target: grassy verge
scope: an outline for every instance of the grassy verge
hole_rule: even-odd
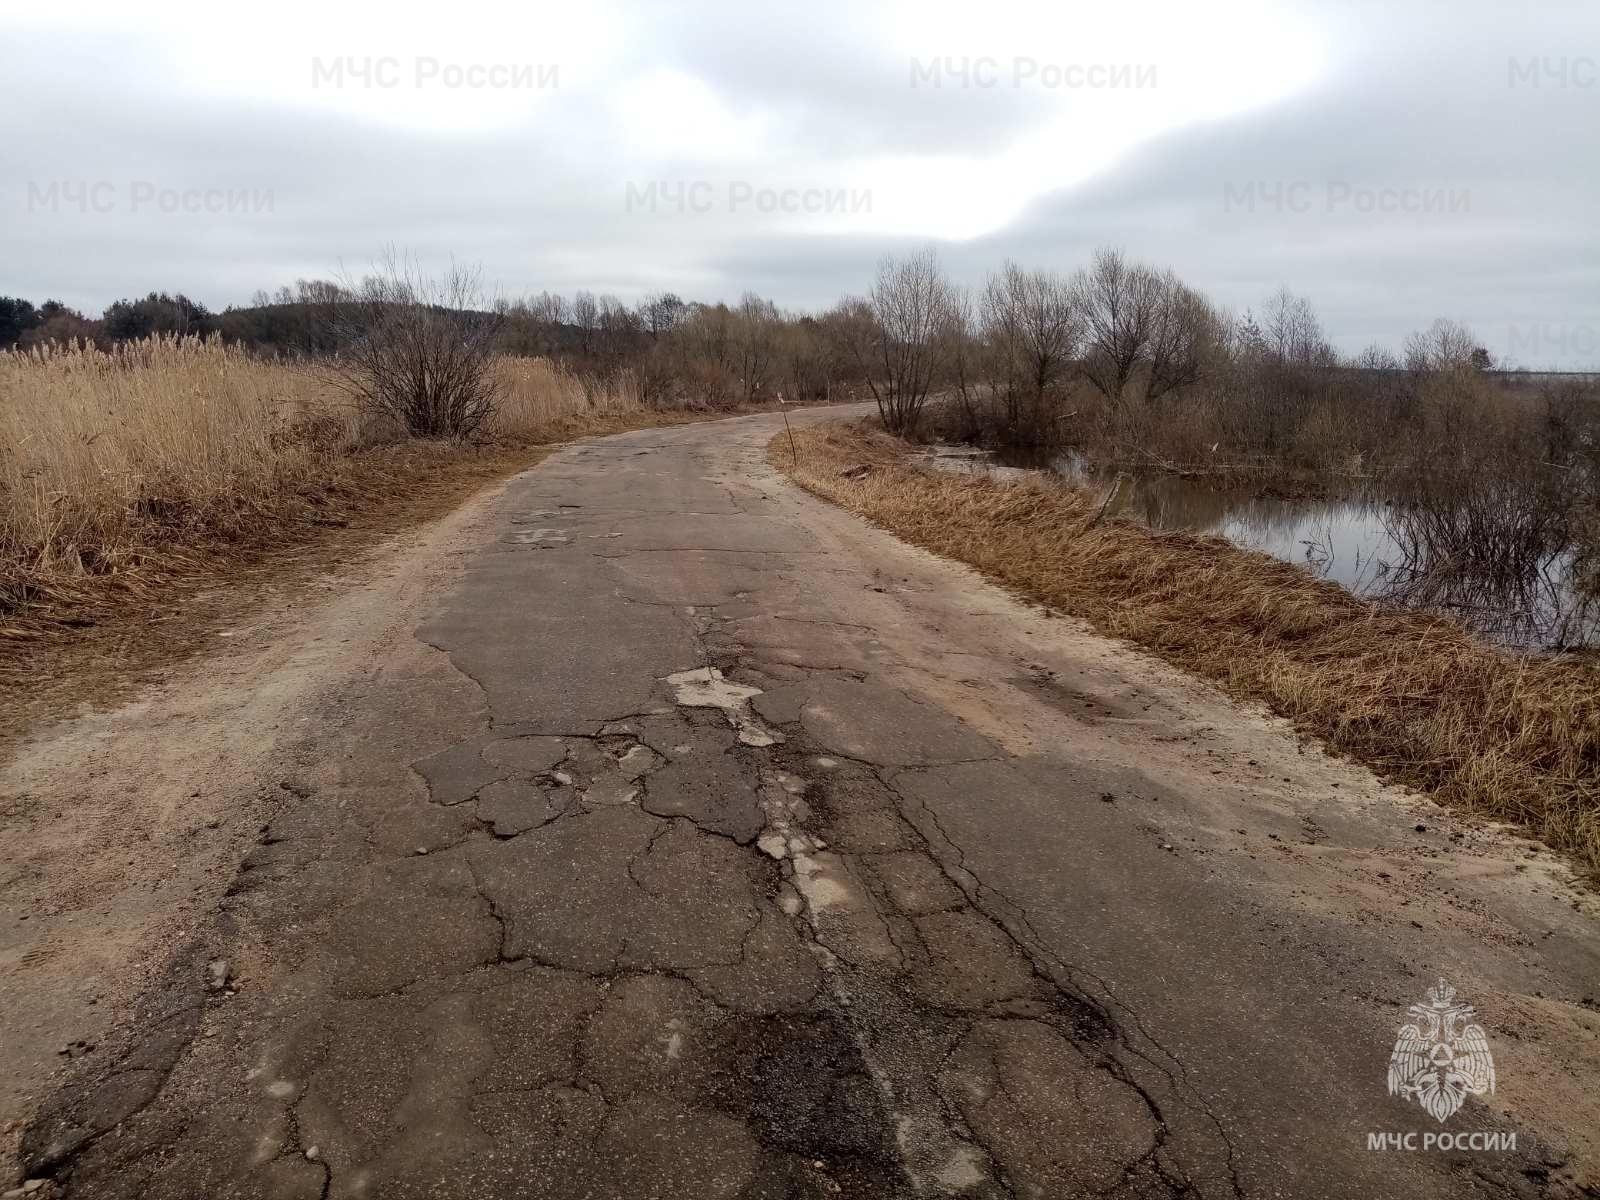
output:
[[[1335,584],[1315,580],[1298,568],[1214,538],[1160,531],[1100,516],[1096,502],[1083,492],[1049,481],[1010,482],[921,470],[906,463],[907,445],[862,425],[833,423],[796,431],[798,466],[783,434],[768,445],[769,460],[804,487],[925,548],[965,562],[1018,592],[1084,618],[1104,633],[1132,641],[1244,698],[1261,700],[1334,749],[1368,763],[1384,777],[1427,791],[1442,804],[1519,826],[1575,857],[1591,880],[1600,877],[1600,671],[1585,662],[1520,656],[1488,646],[1445,618],[1388,609],[1357,599]]]

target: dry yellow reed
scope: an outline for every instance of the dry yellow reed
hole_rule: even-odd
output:
[[[365,464],[363,452],[395,436],[363,418],[314,371],[257,357],[217,339],[157,337],[103,351],[87,345],[51,346],[27,352],[0,352],[0,639],[29,637],[117,592],[138,596],[150,581],[199,558],[225,557],[230,548],[270,543],[318,521],[323,510],[404,481],[378,478],[385,464]],[[602,385],[540,359],[502,358],[494,364],[503,399],[490,433],[504,443],[533,444],[603,429],[643,416],[644,407],[630,375]]]

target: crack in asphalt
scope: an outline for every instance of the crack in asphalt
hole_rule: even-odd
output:
[[[907,796],[888,778],[879,775],[885,786],[905,805],[913,807],[927,818],[956,859],[956,872],[951,872],[925,835],[918,829],[929,857],[979,912],[1028,959],[1036,975],[1074,1005],[1087,1007],[1126,1050],[1162,1074],[1173,1086],[1188,1094],[1189,1098],[1209,1120],[1223,1146],[1233,1194],[1242,1198],[1244,1191],[1238,1172],[1237,1149],[1218,1115],[1190,1083],[1183,1063],[1152,1036],[1138,1016],[1117,1000],[1118,1007],[1128,1011],[1142,1037],[1176,1067],[1177,1071],[1154,1059],[1134,1042],[1107,1006],[1070,981],[1076,972],[1095,980],[1108,996],[1113,995],[1102,979],[1086,969],[1072,966],[1044,949],[1044,943],[1022,909],[978,876],[966,863],[965,851],[950,837],[929,805]],[[1161,1132],[1151,1152],[1152,1156],[1164,1147],[1170,1127],[1159,1102],[1145,1085],[1133,1078],[1126,1065],[1107,1055],[1099,1055],[1096,1065],[1139,1094]],[[1006,920],[988,911],[983,904],[984,894],[996,897],[1016,914],[1016,919],[1028,930],[1029,938],[1019,937]],[[1065,986],[1040,965],[1041,958],[1066,973],[1070,986]],[[1170,1185],[1187,1189],[1190,1182],[1169,1180]],[[1168,1173],[1156,1163],[1164,1177]],[[906,822],[915,829],[915,821]]]
[[[1200,1192],[1162,1098],[1201,1115],[1215,1136],[1233,1195],[1244,1196],[1236,1145],[1180,1058],[1152,1034],[1143,1017],[1098,974],[1053,952],[1024,907],[980,876],[930,804],[904,792],[896,782],[911,768],[929,771],[1008,760],[1003,754],[890,767],[819,745],[801,721],[766,723],[785,736],[777,746],[722,744],[712,778],[755,778],[758,805],[771,773],[784,773],[803,784],[797,796],[828,829],[833,775],[812,776],[787,766],[831,757],[893,817],[908,849],[865,851],[829,831],[827,846],[791,808],[784,818],[784,853],[775,857],[759,836],[741,838],[715,824],[712,812],[652,812],[652,775],[675,762],[669,733],[653,734],[645,723],[664,714],[659,706],[606,718],[576,731],[554,732],[496,714],[487,684],[458,663],[450,648],[417,633],[417,641],[446,656],[455,672],[476,687],[480,705],[470,716],[478,729],[428,759],[477,743],[476,758],[489,778],[457,800],[443,800],[417,759],[409,769],[424,785],[428,803],[448,811],[469,804],[470,829],[429,855],[459,855],[484,922],[492,923],[494,953],[468,965],[426,970],[394,988],[348,993],[351,999],[399,998],[428,1004],[469,992],[466,981],[487,968],[505,970],[508,978],[476,988],[512,986],[529,967],[601,985],[601,997],[575,1017],[570,1071],[521,1088],[466,1083],[471,1098],[568,1086],[591,1094],[604,1111],[587,1138],[592,1156],[615,1125],[623,1098],[607,1095],[591,1044],[613,988],[627,980],[657,978],[679,982],[735,1034],[754,1038],[779,1018],[825,1022],[864,1077],[869,1080],[879,1107],[846,1114],[887,1148],[899,1188],[921,1195],[1036,1196],[1037,1188],[1010,1166],[1003,1138],[978,1126],[964,1111],[951,1078],[967,1054],[986,1059],[990,1091],[972,1112],[978,1115],[1000,1096],[1014,1109],[1027,1113],[1031,1098],[1015,1086],[1002,1038],[984,1030],[1036,1029],[1065,1045],[1082,1065],[1135,1096],[1148,1120],[1148,1147],[1116,1158],[1118,1177],[1090,1194],[1194,1195]],[[627,803],[653,819],[647,838],[622,861],[630,885],[649,902],[671,897],[659,880],[640,876],[658,853],[670,859],[689,850],[662,842],[687,825],[687,846],[710,838],[738,846],[801,900],[792,913],[752,880],[730,958],[656,963],[657,951],[634,953],[637,938],[624,928],[604,968],[577,967],[534,952],[510,954],[515,916],[501,909],[506,893],[485,877],[476,849],[550,837],[553,827],[604,810],[585,796],[606,768],[599,754],[617,763],[627,746],[645,746],[662,760],[630,781],[636,793]],[[977,1001],[934,997],[916,987],[961,965],[943,963],[936,937],[919,924],[935,914],[981,919],[1025,964],[1029,989],[999,989]],[[871,671],[776,660],[739,639],[739,621],[720,611],[739,601],[690,605],[644,599],[616,591],[624,603],[673,610],[687,627],[697,663],[718,668],[731,680],[771,680],[775,670],[868,681]],[[809,996],[756,1009],[740,1007],[737,985],[708,983],[707,971],[764,966],[753,946],[769,920],[790,931],[820,966]],[[553,785],[568,788],[560,808],[528,828],[504,835],[477,811],[487,787],[514,780],[538,789],[549,810]],[[942,908],[903,909],[874,861],[891,853],[915,855],[955,892]],[[564,755],[547,771],[524,771],[485,759],[491,740],[519,735],[560,738]],[[771,560],[828,553],[695,547],[608,548],[596,539],[586,557],[613,562],[646,553],[760,555],[759,572],[781,581],[793,578]],[[304,1084],[286,1105],[282,1157],[303,1156],[300,1108],[330,1067],[325,1045],[305,1063]],[[191,1032],[142,1102],[71,1148],[51,1170],[64,1170],[108,1129],[130,1122],[162,1096],[172,1069],[196,1044]],[[838,862],[847,901],[834,907],[800,885],[798,862],[804,855]],[[278,888],[317,859],[312,844],[303,859],[239,869],[247,890]],[[845,621],[757,613],[801,627],[875,632],[872,626]],[[136,1163],[183,1138],[188,1125],[157,1128],[158,1139],[135,1150]],[[746,509],[732,484],[724,486],[736,514],[683,513],[700,517],[759,516],[760,505]],[[1091,1110],[1087,1074],[1072,1074],[1070,1094],[1079,1110]],[[796,1146],[767,1132],[752,1135],[768,1152],[794,1155]],[[825,1157],[813,1130],[795,1134],[805,1159]],[[333,1190],[334,1170],[325,1152],[319,1160],[322,1200]],[[411,856],[384,853],[363,833],[371,863],[400,862]],[[296,843],[268,824],[261,845]],[[978,1174],[938,1176],[939,1154],[945,1167],[969,1167]],[[128,1067],[103,1077],[108,1084],[143,1069]],[[878,939],[893,951],[888,957],[872,957]],[[768,809],[762,832],[780,832]],[[1152,1089],[1150,1071],[1166,1085],[1160,1096]],[[659,516],[674,510],[613,510]],[[561,786],[552,777],[558,769],[573,781]],[[1508,1185],[1487,1176],[1482,1182],[1498,1190]],[[585,759],[576,743],[587,743],[595,753]],[[852,910],[853,888],[866,903]],[[639,721],[634,733],[612,728]],[[208,1011],[203,992],[193,1011]],[[583,862],[562,864],[581,873]],[[827,574],[855,573],[822,567]]]

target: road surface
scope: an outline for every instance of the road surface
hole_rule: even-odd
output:
[[[1427,1197],[1572,1195],[1595,1183],[1600,956],[1593,911],[1545,855],[1299,745],[1289,729],[1138,653],[1007,595],[788,486],[762,459],[775,417],[631,433],[573,446],[513,480],[415,553],[432,559],[408,591],[403,559],[370,586],[383,601],[314,632],[314,610],[278,614],[272,664],[226,674],[207,716],[180,677],[164,698],[96,727],[102,803],[124,753],[170,790],[183,770],[206,776],[205,802],[226,809],[230,788],[268,815],[169,942],[140,951],[159,965],[131,1009],[47,1091],[22,1139],[31,1172],[80,1197],[1070,1197]],[[1496,1086],[1441,1124],[1385,1082],[1397,1031],[1440,976],[1475,1006],[1496,1057]],[[1484,1134],[1494,1150],[1421,1148],[1438,1132]]]

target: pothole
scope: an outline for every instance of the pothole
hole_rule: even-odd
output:
[[[662,760],[653,750],[642,744],[636,744],[618,757],[618,768],[625,779],[636,780],[660,766]]]
[[[754,696],[762,694],[761,689],[728,680],[718,668],[709,666],[668,675],[665,680],[673,688],[676,703],[682,707],[717,708],[726,714],[741,743],[753,747],[767,747],[783,742],[783,735],[769,728],[750,711],[749,702]]]
[[[727,680],[718,668],[709,666],[676,673],[666,677],[666,682],[674,688],[676,703],[688,707],[714,707],[732,713],[744,707],[750,699],[761,693],[761,689]]]

